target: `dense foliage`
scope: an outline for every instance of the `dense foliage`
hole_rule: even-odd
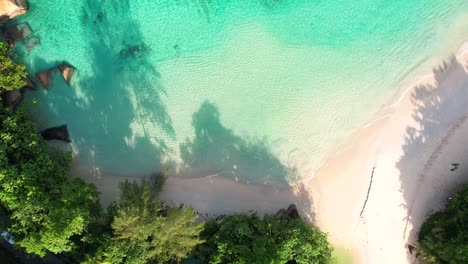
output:
[[[7,43],[4,42],[0,42],[0,87],[7,91],[17,89],[23,88],[27,83],[23,80],[26,78],[27,74],[25,70],[26,69],[24,65],[16,63],[11,59],[11,51]]]
[[[121,196],[119,200],[110,211],[114,214],[113,220],[111,225],[112,229],[110,233],[104,235],[103,243],[96,256],[88,259],[87,263],[99,262],[116,264],[121,263],[166,263],[183,259],[189,255],[195,246],[203,242],[200,238],[200,234],[203,228],[203,224],[196,224],[195,221],[198,217],[192,208],[183,209],[179,207],[173,208],[167,206],[158,199],[158,193],[161,189],[164,177],[160,175],[150,179],[150,181],[143,180],[141,184],[126,182],[120,184]]]
[[[270,215],[260,218],[255,214],[240,214],[231,216],[219,222],[215,221],[208,222],[202,236],[207,242],[198,247],[197,253],[197,257],[203,261],[215,264],[220,263],[295,263],[301,264],[331,263],[331,248],[326,238],[326,235],[313,228],[307,223],[301,219],[279,220]]]
[[[456,195],[445,210],[431,215],[422,226],[419,235],[419,239],[421,258],[431,263],[468,263],[468,185],[465,185],[461,191]]]
[[[34,124],[23,110],[14,112],[10,109],[0,108],[0,204],[5,208],[10,222],[7,230],[14,235],[16,244],[26,249],[27,252],[43,256],[48,251],[55,253],[70,251],[74,249],[75,244],[72,239],[80,236],[85,230],[92,217],[98,215],[100,206],[95,199],[98,195],[95,187],[85,183],[81,179],[68,180],[67,176],[70,160],[69,156],[49,148],[46,143],[38,134]]]

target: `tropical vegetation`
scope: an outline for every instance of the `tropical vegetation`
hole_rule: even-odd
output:
[[[6,42],[0,42],[0,88],[7,91],[23,88],[26,84],[25,79],[27,76],[26,69],[24,65],[14,62],[11,57],[11,50]]]
[[[280,220],[271,215],[265,215],[262,219],[256,213],[242,214],[230,216],[220,221],[210,221],[205,224],[205,228],[201,236],[206,242],[198,247],[196,252],[196,256],[205,263],[207,262],[215,264],[222,263],[279,263],[316,264],[331,262],[331,248],[328,242],[325,234],[312,227],[306,222],[300,218],[287,220]]]
[[[468,263],[468,185],[465,185],[462,189],[452,200],[445,209],[430,216],[422,226],[419,235],[419,252],[422,259],[430,263]]]
[[[43,256],[46,252],[59,253],[73,250],[75,245],[71,238],[76,238],[83,234],[91,220],[99,215],[100,207],[96,199],[98,192],[94,186],[86,183],[80,179],[68,179],[67,176],[70,163],[70,155],[59,152],[48,147],[46,143],[37,132],[37,128],[25,111],[21,110],[14,112],[8,108],[0,108],[0,203],[5,210],[9,220],[7,230],[14,235],[16,244],[26,249],[27,252]]]
[[[195,246],[203,242],[199,235],[203,229],[203,224],[196,224],[198,216],[192,208],[170,207],[163,203],[157,196],[165,179],[164,175],[156,175],[147,180],[143,180],[141,184],[135,182],[131,183],[127,181],[120,184],[121,194],[120,199],[112,205],[109,211],[113,216],[110,232],[102,234],[101,244],[94,256],[88,256],[87,263],[99,262],[116,263],[167,263],[184,259],[190,254]]]

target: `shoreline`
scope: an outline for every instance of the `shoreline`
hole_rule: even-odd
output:
[[[429,58],[423,62],[411,72],[409,73],[407,77],[401,80],[401,83],[407,83],[404,85],[400,84],[400,89],[396,91],[393,95],[389,96],[388,100],[378,109],[370,115],[369,120],[363,124],[347,133],[347,135],[343,141],[329,151],[329,155],[325,155],[324,158],[311,175],[297,181],[300,182],[311,179],[316,178],[316,172],[322,168],[329,160],[332,157],[343,150],[348,145],[351,138],[360,131],[384,119],[391,118],[393,114],[392,109],[396,108],[405,98],[413,90],[418,86],[433,79],[434,73],[433,74],[434,67],[449,57],[445,56],[442,60],[437,60],[433,58]],[[451,54],[457,59],[468,60],[468,41],[464,40],[457,45],[458,49],[456,53],[451,52],[446,54]],[[422,71],[420,69],[431,68],[429,74],[427,69]],[[415,73],[419,71],[419,75]],[[466,57],[467,59],[462,59]],[[437,61],[437,63],[433,62]]]
[[[467,64],[468,56],[465,42],[463,51],[447,65],[444,71],[437,67],[430,77],[426,76],[415,85],[403,91],[395,103],[383,109],[384,116],[370,122],[355,132],[336,154],[331,157],[323,167],[316,172],[316,177],[310,181],[311,192],[317,205],[318,225],[324,230],[330,232],[332,241],[349,249],[361,263],[407,263],[415,261],[412,256],[408,256],[405,247],[406,243],[415,243],[417,231],[429,212],[439,209],[457,185],[468,181],[465,168],[460,168],[452,174],[449,169],[451,157],[457,157],[460,164],[468,154],[468,150],[463,150],[461,142],[468,142],[462,135],[468,131],[466,119],[468,112],[467,104],[468,86]],[[362,217],[359,213],[369,191],[369,201]],[[369,179],[374,166],[376,171],[373,184],[369,188]],[[388,240],[393,239],[393,243],[383,243],[382,238]],[[431,118],[433,123],[424,124],[426,118]],[[458,110],[450,106],[458,103]],[[394,234],[405,233],[401,238]],[[421,112],[426,112],[427,117],[421,116]],[[353,177],[347,177],[346,173],[352,173]],[[337,207],[342,211],[329,209]]]
[[[302,216],[328,234],[333,245],[343,248],[353,256],[355,263],[380,263],[392,259],[387,263],[409,263],[415,260],[407,254],[405,244],[415,242],[415,234],[429,211],[440,209],[446,198],[458,184],[467,181],[468,169],[463,166],[453,173],[446,168],[455,160],[461,163],[468,153],[460,142],[468,142],[463,136],[468,132],[468,124],[465,117],[468,113],[468,76],[466,67],[468,60],[468,41],[460,47],[456,58],[451,59],[443,71],[436,64],[432,73],[423,75],[420,80],[393,96],[391,102],[376,113],[373,119],[354,131],[325,161],[313,175],[282,188],[266,185],[247,185],[222,177],[208,177],[189,179],[169,177],[161,195],[163,199],[171,203],[183,203],[191,206],[201,213],[214,215],[255,210],[261,214],[274,212],[294,202]],[[71,173],[95,184],[101,192],[103,205],[119,197],[117,183],[126,179],[134,180],[139,178],[112,175],[96,170],[81,169],[74,163]],[[369,180],[373,167],[375,171],[373,183],[369,187]],[[369,194],[365,210],[361,207]],[[453,103],[459,108],[452,108]]]

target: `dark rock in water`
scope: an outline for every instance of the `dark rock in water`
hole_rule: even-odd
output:
[[[296,219],[300,218],[299,214],[295,205],[293,204],[292,204],[285,210],[286,209],[281,209],[276,213],[275,218],[279,220],[283,220],[288,221],[286,220]]]
[[[36,90],[36,86],[35,85],[29,78],[30,77],[27,77],[22,80],[25,81],[26,83],[27,84],[23,87],[26,88],[33,90]]]
[[[139,54],[150,50],[150,48],[144,43],[143,43],[139,45],[134,45],[126,46],[128,45],[124,42],[123,44],[127,47],[126,48],[121,49],[119,53],[119,56],[122,58],[126,58],[131,56],[135,56]]]
[[[74,73],[75,69],[72,65],[65,63],[61,63],[63,64],[58,65],[58,68],[62,76],[68,85],[69,85]]]
[[[28,23],[27,22],[11,27],[8,28],[3,31],[3,34],[7,42],[11,45],[12,45],[17,41],[24,39],[32,34],[32,30]]]
[[[41,135],[44,139],[49,140],[59,140],[67,142],[71,142],[67,127],[67,125],[63,125],[59,126],[46,129],[40,132]]]
[[[128,50],[130,53],[136,53],[141,51],[140,47],[137,45],[136,45],[129,47]]]
[[[299,213],[295,205],[293,204],[291,204],[286,211],[286,216],[288,217],[288,221],[290,219],[296,219],[300,218]]]
[[[6,91],[1,94],[2,100],[3,103],[5,107],[16,107],[17,105],[20,101],[22,97],[20,90],[13,90],[11,91]]]
[[[36,73],[36,77],[44,87],[45,89],[49,89],[50,86],[53,79],[53,75],[55,70],[56,70],[56,67],[54,67],[38,73]],[[67,63],[62,63],[57,66],[57,68],[60,72],[60,73],[68,85],[69,85],[75,71],[75,68],[71,65]]]
[[[53,72],[55,68],[51,68],[44,71],[37,73],[36,72],[36,76],[42,85],[45,89],[49,89],[51,82],[52,82]]]
[[[176,52],[176,55],[179,56],[180,54],[180,50],[181,52],[180,47],[177,43],[175,46],[174,44],[174,48]]]
[[[140,52],[141,50],[139,46],[138,45],[134,45],[123,49],[119,52],[120,57],[125,58],[129,57],[130,56],[134,55]]]
[[[98,13],[97,18],[99,22],[103,22],[102,21],[104,17],[104,13],[102,11]]]

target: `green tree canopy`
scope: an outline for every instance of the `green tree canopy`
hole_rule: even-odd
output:
[[[319,264],[331,262],[331,248],[328,242],[325,234],[313,228],[303,220],[299,219],[295,219],[284,221],[275,219],[273,216],[267,215],[261,219],[255,214],[240,214],[228,217],[220,222],[212,221],[205,224],[206,228],[202,234],[202,238],[206,239],[206,243],[199,246],[197,252],[197,257],[203,261],[215,264],[220,263],[279,263]]]
[[[74,249],[75,243],[71,240],[84,233],[84,232],[93,215],[98,215],[100,208],[97,198],[98,193],[93,185],[87,184],[80,179],[68,180],[67,176],[70,160],[70,156],[49,148],[44,140],[38,135],[35,125],[22,109],[14,112],[10,109],[0,108],[0,202],[7,212],[10,220],[9,231],[15,236],[15,244],[25,248],[28,253],[33,253],[43,257],[47,251],[54,253],[66,252]]]
[[[7,91],[17,89],[23,88],[26,84],[24,80],[27,76],[26,69],[24,65],[16,63],[11,59],[11,52],[10,48],[6,42],[0,42],[0,87]]]
[[[422,259],[431,263],[451,263],[455,264],[462,263],[468,263],[468,185],[465,185],[461,191],[456,195],[445,210],[436,213],[430,216],[422,226],[419,235],[419,250]]]
[[[158,175],[149,181],[143,180],[141,184],[126,182],[120,184],[121,196],[116,205],[116,214],[112,223],[112,234],[105,245],[104,253],[99,253],[105,257],[100,258],[102,262],[108,261],[114,264],[121,263],[165,263],[175,260],[180,260],[188,256],[197,245],[203,242],[199,237],[204,225],[194,223],[198,216],[192,208],[171,208],[163,204],[157,197],[163,182],[163,175]]]

